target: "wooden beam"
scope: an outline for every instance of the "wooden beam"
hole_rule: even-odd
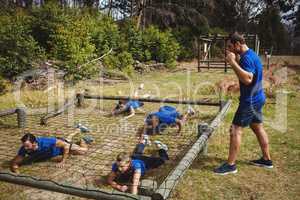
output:
[[[149,98],[130,97],[126,96],[103,96],[89,95],[85,94],[84,97],[86,99],[95,99],[114,100],[135,100],[144,102],[159,103],[164,103],[181,104],[198,105],[215,106],[219,106],[220,104],[220,102],[216,101],[217,102],[213,102],[209,99],[204,99],[192,101],[193,100],[186,100],[168,99]]]

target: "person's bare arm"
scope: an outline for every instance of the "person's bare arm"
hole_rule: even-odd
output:
[[[240,81],[246,85],[252,84],[251,83],[253,79],[253,74],[241,68],[241,67],[236,61],[236,57],[234,53],[230,52],[228,52],[226,58],[228,62],[232,67],[238,77]]]
[[[57,139],[56,143],[56,147],[64,149],[63,150],[63,154],[61,162],[57,165],[57,167],[62,168],[63,168],[66,160],[69,154],[69,152],[70,144],[69,144],[62,140],[58,139]]]
[[[114,181],[117,175],[116,173],[112,171],[108,176],[108,177],[107,181],[110,186],[115,189],[120,191],[124,192],[129,188],[125,185],[122,185],[124,186],[118,184],[118,183]]]
[[[11,162],[10,170],[15,173],[19,173],[19,166],[24,159],[24,157],[19,155],[17,155]]]
[[[136,109],[141,113],[146,113],[144,110],[139,107],[139,108]]]
[[[131,106],[130,109],[130,115],[126,116],[125,119],[128,119],[134,116],[135,115],[135,111]]]
[[[138,192],[138,188],[141,176],[141,173],[139,172],[135,172],[133,176],[133,183],[131,189],[131,193],[133,194],[137,194]]]
[[[176,125],[178,128],[177,133],[180,133],[183,125],[183,122],[181,120],[177,119],[176,120]]]

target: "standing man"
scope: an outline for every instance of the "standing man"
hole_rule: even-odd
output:
[[[214,170],[215,173],[223,175],[230,173],[237,173],[236,162],[237,154],[238,154],[240,146],[243,128],[249,126],[255,134],[257,138],[261,148],[263,156],[260,159],[251,161],[252,164],[263,167],[270,168],[274,168],[270,157],[268,136],[263,127],[262,114],[262,108],[265,102],[265,96],[262,84],[263,74],[263,67],[259,57],[255,52],[246,45],[244,37],[238,33],[234,33],[229,36],[227,44],[227,55],[226,60],[232,67],[239,80],[240,86],[240,99],[239,106],[235,114],[230,130],[230,143],[229,154],[227,162]]]

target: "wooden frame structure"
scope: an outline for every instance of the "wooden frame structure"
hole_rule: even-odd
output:
[[[194,103],[196,105],[221,106],[221,109],[214,119],[206,129],[200,128],[198,126],[198,138],[191,147],[178,164],[169,174],[159,186],[147,195],[134,195],[117,191],[111,192],[107,190],[96,188],[86,189],[58,183],[50,180],[44,180],[30,176],[19,175],[6,172],[0,172],[0,181],[42,189],[50,191],[53,191],[76,196],[93,199],[114,200],[165,200],[169,198],[171,193],[186,171],[195,159],[199,153],[207,151],[207,144],[210,137],[221,123],[229,110],[231,104],[230,100],[225,102],[206,104],[209,102],[201,101],[196,102],[188,101],[184,101],[168,100],[169,103],[186,104]],[[128,97],[108,97],[104,98],[99,96],[93,96],[81,94],[78,94],[76,98],[78,102],[70,101],[52,116],[47,116],[51,118],[58,115],[69,108],[71,104],[83,104],[82,99],[108,99],[106,100],[130,98]],[[167,102],[160,99],[156,100],[143,99],[146,101],[151,102]]]
[[[224,72],[227,72],[230,67],[228,67],[228,63],[226,61],[226,44],[228,40],[228,35],[217,35],[213,36],[209,35],[204,36],[205,35],[201,36],[197,39],[197,57],[198,63],[197,67],[199,72],[203,69],[224,69]],[[259,35],[248,34],[244,36],[246,41],[250,48],[254,49],[257,54],[259,53],[260,42],[258,36]],[[211,51],[211,46],[217,42],[219,42],[222,41],[223,45],[223,53],[224,59],[216,59],[212,58]]]

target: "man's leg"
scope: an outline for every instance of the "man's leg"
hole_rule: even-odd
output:
[[[79,145],[75,144],[69,144],[71,145],[70,149],[70,153],[74,155],[84,155],[88,150],[88,144],[82,139],[81,138]]]
[[[61,155],[51,158],[51,161],[56,162],[61,162],[63,160],[63,156]]]
[[[239,152],[241,140],[242,128],[243,127],[232,124],[230,130],[230,143],[229,154],[227,162],[218,167],[219,168],[214,169],[214,171],[216,174],[225,175],[231,173],[236,173],[237,171],[236,164],[235,164],[238,152]]]
[[[239,126],[232,124],[230,130],[230,143],[229,152],[228,161],[227,161],[229,165],[234,165],[236,161],[237,155],[239,151],[241,142],[242,128],[243,127]]]
[[[136,146],[134,150],[133,155],[134,158],[138,158],[138,157],[143,155],[145,146],[146,145],[142,142],[144,141],[140,141]]]
[[[271,160],[270,154],[269,151],[269,141],[267,133],[265,131],[262,123],[252,123],[250,126],[253,131],[255,134],[258,140],[262,151],[263,157],[266,160]]]

